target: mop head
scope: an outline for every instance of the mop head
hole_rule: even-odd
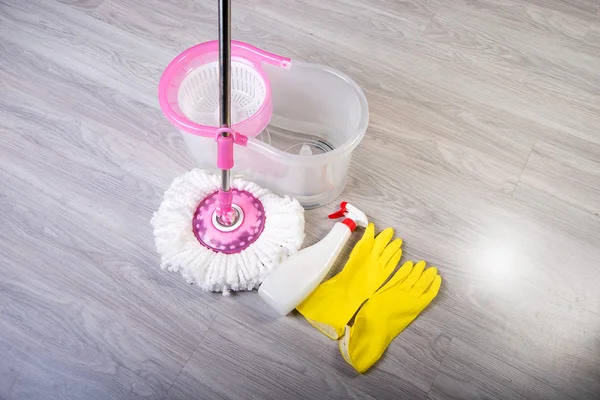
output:
[[[226,295],[232,290],[251,290],[258,287],[265,277],[286,258],[298,251],[304,239],[304,210],[297,200],[287,196],[282,198],[253,183],[238,179],[232,180],[231,189],[244,194],[253,200],[259,216],[264,212],[262,233],[252,227],[257,234],[252,243],[239,252],[216,251],[201,243],[197,231],[193,227],[213,223],[209,221],[196,221],[200,209],[205,200],[218,191],[220,183],[220,178],[204,170],[195,169],[176,178],[166,192],[158,211],[154,213],[151,223],[154,229],[155,242],[157,250],[161,257],[161,268],[167,270],[180,273],[187,282],[198,285],[202,290],[221,292]]]

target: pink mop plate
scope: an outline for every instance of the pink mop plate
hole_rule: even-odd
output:
[[[232,198],[232,209],[240,215],[232,226],[228,226],[220,222],[218,212],[219,203],[218,198],[219,192],[215,191],[204,199],[197,207],[192,221],[194,235],[201,244],[216,252],[228,254],[239,253],[248,247],[258,239],[264,228],[266,218],[262,203],[249,192],[231,188]]]

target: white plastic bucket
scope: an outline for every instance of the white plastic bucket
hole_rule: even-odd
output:
[[[280,194],[286,194],[296,197],[305,208],[319,207],[328,203],[338,196],[344,187],[353,151],[363,138],[368,124],[368,104],[363,92],[355,82],[345,75],[327,66],[293,61],[289,70],[268,65],[264,67],[271,83],[273,113],[269,124],[265,130],[254,138],[249,139],[247,147],[235,146],[233,176],[240,176]],[[201,168],[216,169],[216,142],[212,139],[181,132],[190,153]]]

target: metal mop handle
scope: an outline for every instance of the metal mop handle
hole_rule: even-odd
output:
[[[231,128],[231,0],[219,0],[218,6],[219,12],[218,22],[219,28],[219,68],[220,108],[219,112],[220,118],[220,128]],[[221,176],[220,207],[219,211],[221,222],[226,225],[234,224],[235,216],[231,208],[231,202],[232,194],[230,191],[230,169],[221,169]],[[222,132],[221,135],[225,137],[231,136],[229,132]]]
[[[219,77],[220,97],[220,123],[221,127],[231,127],[231,12],[230,14],[231,4],[230,0],[219,0],[219,61],[220,73]],[[222,189],[228,192],[230,183],[229,176],[229,170],[222,170]],[[224,132],[222,136],[229,136],[229,132]]]

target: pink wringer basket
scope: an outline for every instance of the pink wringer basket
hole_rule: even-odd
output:
[[[194,135],[217,138],[219,128],[219,82],[218,41],[211,41],[196,45],[179,54],[165,69],[159,83],[159,103],[164,114],[174,125],[183,131]],[[261,67],[261,62],[287,69],[291,66],[290,59],[267,52],[243,42],[231,41],[231,129],[234,134],[236,143],[244,145],[246,137],[254,137],[263,131],[269,123],[273,111],[270,82],[267,75]]]

